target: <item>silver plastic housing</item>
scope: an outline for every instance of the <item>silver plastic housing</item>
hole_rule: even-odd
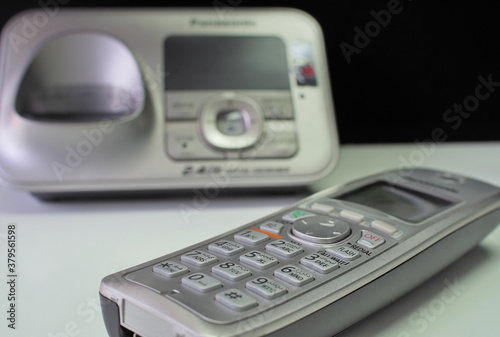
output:
[[[116,324],[145,337],[174,336],[287,336],[291,335],[330,336],[338,333],[402,295],[427,279],[468,251],[498,225],[500,217],[500,188],[471,179],[432,170],[416,169],[409,175],[394,171],[369,177],[341,186],[334,187],[313,195],[276,213],[196,245],[105,277],[101,284],[100,294],[118,307]],[[232,315],[225,315],[209,295],[203,295],[206,301],[194,301],[190,306],[175,301],[175,295],[160,291],[162,286],[168,288],[167,281],[156,283],[151,271],[153,265],[195,249],[203,250],[209,243],[222,239],[226,240],[239,231],[251,228],[297,209],[311,211],[311,205],[318,202],[329,203],[338,208],[349,209],[365,215],[369,219],[376,219],[389,223],[398,230],[393,234],[385,235],[386,243],[383,249],[361,263],[350,267],[343,273],[315,286],[305,285],[302,294],[283,301],[277,300],[259,301],[259,306],[242,313],[239,319]],[[372,208],[335,199],[347,192],[381,181],[431,196],[451,201],[451,206],[419,222],[409,222]],[[285,240],[301,240],[307,255],[311,250],[343,245],[361,230],[365,229],[380,233],[364,224],[360,227],[351,222],[352,236],[335,244],[325,245],[295,237],[289,232],[283,234]],[[219,308],[222,319],[205,318],[195,311],[210,312],[208,308]],[[300,256],[284,262],[299,265]],[[292,292],[301,288],[290,287]],[[314,274],[319,279],[325,275]],[[272,272],[264,276],[272,278]]]

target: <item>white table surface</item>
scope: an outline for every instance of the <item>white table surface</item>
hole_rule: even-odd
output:
[[[98,300],[99,281],[106,275],[180,249],[264,216],[302,198],[306,194],[226,197],[214,198],[194,212],[188,214],[181,211],[182,205],[193,206],[193,197],[103,201],[90,201],[49,203],[40,201],[26,192],[0,187],[0,313],[0,336],[47,337],[106,337]],[[480,245],[458,261],[405,296],[343,333],[343,337],[377,336],[392,337],[425,336],[499,336],[498,319],[500,312],[500,228],[496,228]],[[312,186],[314,191],[388,169],[405,168],[417,165],[450,171],[481,179],[500,186],[500,143],[455,143],[428,146],[424,150],[415,144],[395,145],[351,145],[341,147],[339,164],[328,177]],[[8,285],[6,232],[8,224],[17,224],[17,251],[16,330],[7,328]]]

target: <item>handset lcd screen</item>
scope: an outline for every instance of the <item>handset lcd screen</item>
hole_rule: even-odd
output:
[[[373,208],[406,221],[414,223],[420,222],[438,213],[454,204],[454,202],[429,194],[384,182],[378,182],[339,196],[334,196],[335,199],[347,201],[356,203]]]

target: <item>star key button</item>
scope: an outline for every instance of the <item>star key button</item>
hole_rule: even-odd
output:
[[[160,275],[165,276],[170,278],[185,274],[185,273],[189,272],[189,269],[185,266],[181,264],[174,261],[168,260],[169,261],[164,261],[155,265],[153,268],[153,272]]]

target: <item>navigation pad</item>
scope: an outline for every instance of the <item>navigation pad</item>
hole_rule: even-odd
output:
[[[325,244],[338,242],[347,237],[351,234],[351,229],[348,223],[342,220],[326,216],[314,216],[312,217],[308,217],[295,221],[292,230],[293,234],[302,239],[316,243]]]

